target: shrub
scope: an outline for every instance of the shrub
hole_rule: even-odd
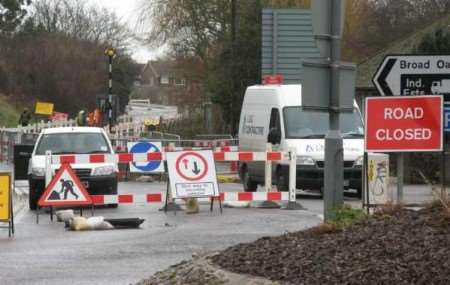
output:
[[[336,228],[341,229],[345,228],[353,224],[367,219],[368,217],[364,210],[360,209],[355,209],[348,205],[341,206],[343,207],[336,208],[331,211],[330,218],[328,223],[335,226]]]

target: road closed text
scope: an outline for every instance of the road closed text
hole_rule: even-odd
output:
[[[438,96],[420,96],[408,97],[404,96],[402,97],[394,97],[368,98],[366,102],[366,131],[365,138],[366,150],[374,152],[407,151],[439,151],[442,147],[442,98]]]
[[[386,141],[395,140],[399,141],[406,140],[427,140],[431,139],[432,135],[431,129],[427,128],[411,128],[405,129],[401,128],[395,129],[384,129],[382,128],[377,130],[375,134],[377,140],[382,141]],[[418,120],[423,119],[424,111],[422,107],[417,107],[413,108],[409,107],[405,108],[397,107],[392,108],[390,107],[386,107],[383,112],[384,116],[384,120]]]
[[[382,141],[386,141],[395,140],[399,141],[404,140],[427,140],[431,139],[431,135],[432,133],[430,129],[426,128],[419,128],[417,129],[397,129],[393,130],[387,129],[380,129],[376,131],[376,136],[377,140]]]

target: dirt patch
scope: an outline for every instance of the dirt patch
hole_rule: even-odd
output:
[[[284,284],[450,284],[450,225],[439,220],[440,210],[428,209],[419,212],[404,210],[396,212],[392,215],[380,215],[335,233],[323,233],[314,229],[273,237],[262,238],[252,243],[240,244],[229,248],[211,258],[212,262],[229,271],[263,277]]]

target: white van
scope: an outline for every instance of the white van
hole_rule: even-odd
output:
[[[328,112],[307,110],[302,107],[301,85],[259,85],[247,87],[242,107],[239,128],[239,151],[266,151],[266,143],[272,143],[274,151],[287,151],[291,148],[295,148],[297,153],[297,170],[296,185],[298,189],[322,190],[324,182],[324,165],[325,143],[324,138],[329,129],[329,117]],[[364,130],[360,112],[355,103],[354,113],[340,113],[340,127],[343,138],[344,156],[344,188],[349,189],[355,189],[360,197],[362,186],[362,168],[364,145]],[[239,169],[240,177],[243,182],[245,191],[256,191],[257,185],[264,183],[264,162],[241,163]],[[288,191],[288,163],[279,162],[273,166],[273,179],[280,191]]]
[[[31,210],[35,210],[37,206],[37,202],[44,191],[45,185],[45,151],[50,150],[54,155],[61,154],[114,154],[111,143],[106,133],[102,128],[92,127],[59,127],[57,128],[50,128],[42,130],[35,145],[29,164],[28,175],[29,173],[29,206]],[[70,165],[86,188],[89,194],[117,194],[118,175],[118,167],[116,163],[84,163]],[[61,166],[56,164],[52,166],[53,173]]]

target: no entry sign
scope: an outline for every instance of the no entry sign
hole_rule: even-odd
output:
[[[205,197],[218,196],[219,194],[214,161],[212,151],[188,151],[184,152],[167,152],[167,162],[169,174],[172,198]]]
[[[404,97],[398,96],[396,97],[372,97],[366,99],[366,110],[365,123],[366,127],[365,138],[365,149],[369,152],[400,152],[423,151],[441,151],[443,139],[443,101],[441,96],[424,96]]]

